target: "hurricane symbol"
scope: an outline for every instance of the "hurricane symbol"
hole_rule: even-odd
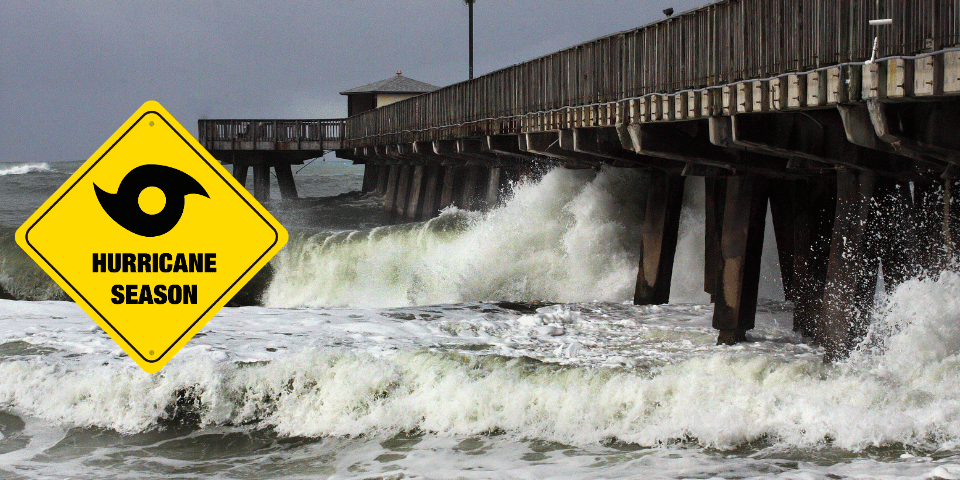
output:
[[[210,197],[200,184],[189,175],[177,169],[161,165],[147,164],[132,169],[122,180],[115,194],[108,193],[94,184],[96,195],[104,211],[118,224],[133,233],[146,237],[156,237],[166,233],[176,226],[182,215],[185,203],[185,196],[189,194],[197,194]],[[165,203],[162,210],[153,214],[145,213],[138,202],[141,192],[148,187],[155,187],[161,190],[165,197]]]

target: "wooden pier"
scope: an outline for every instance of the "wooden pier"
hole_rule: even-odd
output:
[[[198,123],[199,141],[215,158],[226,164],[232,164],[234,176],[241,184],[245,185],[249,168],[253,167],[254,197],[261,201],[270,199],[270,167],[275,171],[283,199],[297,198],[297,192],[291,168],[291,164],[301,164],[308,159],[321,157],[326,153],[342,148],[345,119],[277,120],[216,120],[200,119]]]
[[[960,0],[849,0],[730,0],[716,2],[636,29],[620,32],[345,119],[338,156],[367,164],[363,189],[384,195],[384,209],[402,219],[427,219],[449,204],[475,209],[494,205],[508,180],[529,173],[535,163],[548,162],[571,168],[598,168],[603,165],[644,169],[649,177],[644,228],[635,303],[663,303],[668,301],[684,176],[703,176],[707,187],[704,288],[715,300],[714,321],[720,343],[742,342],[754,325],[765,214],[770,205],[786,296],[794,303],[795,328],[825,346],[828,359],[843,358],[863,332],[881,265],[887,288],[925,269],[936,271],[951,258],[958,229],[960,178]],[[869,20],[891,18],[890,25],[871,26]],[[221,141],[235,141],[225,131]]]

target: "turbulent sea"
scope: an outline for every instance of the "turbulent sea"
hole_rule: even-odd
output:
[[[359,193],[363,166],[317,161],[296,174],[301,200],[266,204],[290,232],[290,242],[272,262],[276,272],[261,307],[224,308],[157,374],[146,374],[14,244],[13,232],[80,164],[76,162],[0,164],[0,287],[16,300],[0,300],[0,478],[359,478],[572,479],[613,478],[960,479],[960,275],[949,272],[909,281],[879,300],[868,338],[847,362],[825,366],[820,349],[792,331],[790,303],[782,301],[773,242],[767,238],[757,327],[740,346],[715,346],[711,303],[702,290],[702,183],[689,179],[670,305],[632,306],[638,261],[640,179],[629,170],[549,171],[538,181],[521,184],[492,212],[448,210],[429,222],[385,225],[381,200]]]

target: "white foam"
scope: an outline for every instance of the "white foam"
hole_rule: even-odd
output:
[[[374,307],[495,300],[576,302],[596,300],[623,301],[632,297],[639,257],[640,191],[641,176],[633,170],[606,169],[600,172],[558,169],[546,174],[538,184],[521,184],[501,207],[484,214],[463,212],[451,207],[431,222],[331,237],[323,235],[299,243],[293,242],[279,255],[277,275],[267,297],[270,306],[349,306]]]
[[[0,176],[13,175],[20,175],[35,172],[45,172],[51,170],[49,164],[44,162],[45,163],[35,163],[19,164],[7,167],[0,166]]]
[[[477,305],[385,310],[294,310],[251,308],[225,310],[156,376],[143,373],[97,332],[89,332],[89,321],[76,306],[57,302],[33,302],[3,319],[6,338],[57,348],[60,353],[0,363],[0,404],[57,423],[101,426],[128,433],[152,428],[185,391],[193,391],[204,408],[199,412],[205,425],[269,425],[290,436],[389,435],[406,430],[420,430],[442,435],[473,435],[499,429],[514,438],[535,438],[585,446],[613,438],[648,446],[684,441],[722,450],[761,440],[792,448],[815,448],[826,443],[854,451],[873,446],[901,444],[924,449],[953,448],[960,442],[960,363],[957,359],[959,305],[948,299],[960,298],[960,276],[945,272],[939,279],[909,282],[894,294],[878,325],[900,322],[883,349],[863,350],[843,366],[823,366],[818,352],[801,343],[781,318],[761,311],[754,342],[730,347],[714,347],[709,310],[698,306],[639,307],[613,304],[549,306],[524,316]],[[38,327],[21,336],[24,317]],[[18,308],[26,302],[0,302],[2,308]]]
[[[303,310],[259,308],[225,309],[157,375],[145,374],[106,339],[76,305],[63,302],[0,302],[0,338],[57,350],[0,362],[0,406],[56,426],[96,426],[131,433],[153,429],[178,408],[195,408],[206,433],[214,426],[271,427],[282,435],[381,439],[408,430],[429,432],[422,451],[396,464],[413,473],[423,466],[413,458],[432,458],[451,473],[472,462],[452,454],[429,453],[431,442],[449,442],[443,438],[491,438],[490,461],[556,476],[605,477],[637,472],[637,479],[656,471],[708,473],[717,476],[804,478],[882,475],[886,478],[945,478],[956,473],[960,428],[960,275],[945,271],[939,278],[909,281],[888,298],[866,343],[847,363],[828,367],[820,362],[819,351],[801,343],[777,309],[761,309],[753,341],[732,347],[714,346],[710,308],[698,305],[636,306],[607,303],[554,305],[523,315],[485,305],[466,304],[398,309]],[[875,447],[944,453],[941,461],[922,454],[905,456],[896,461],[855,459],[828,466],[802,462],[781,472],[762,460],[826,446],[855,451]],[[619,457],[602,467],[579,463],[589,450],[612,438],[655,448],[660,454]],[[511,454],[527,438],[583,448],[569,461],[557,455],[538,468]],[[757,459],[698,453],[700,447],[731,449],[755,442],[771,445]],[[365,451],[373,458],[383,452],[372,439]],[[200,400],[191,407],[177,404],[184,395]],[[345,462],[353,457],[344,450],[338,457]]]

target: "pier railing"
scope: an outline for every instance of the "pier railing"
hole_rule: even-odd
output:
[[[229,120],[217,119],[200,119],[198,123],[199,142],[209,150],[331,150],[341,148],[344,132],[345,119],[278,120],[238,119]]]
[[[374,110],[347,119],[344,147],[488,134],[521,132],[524,127],[519,117],[536,112],[609,102],[656,93],[669,93],[704,88],[792,72],[812,70],[842,63],[871,59],[874,37],[879,36],[879,57],[909,55],[948,48],[960,44],[960,0],[902,0],[879,2],[872,0],[722,0],[642,27],[610,35]],[[869,19],[892,18],[892,25],[869,26]]]

